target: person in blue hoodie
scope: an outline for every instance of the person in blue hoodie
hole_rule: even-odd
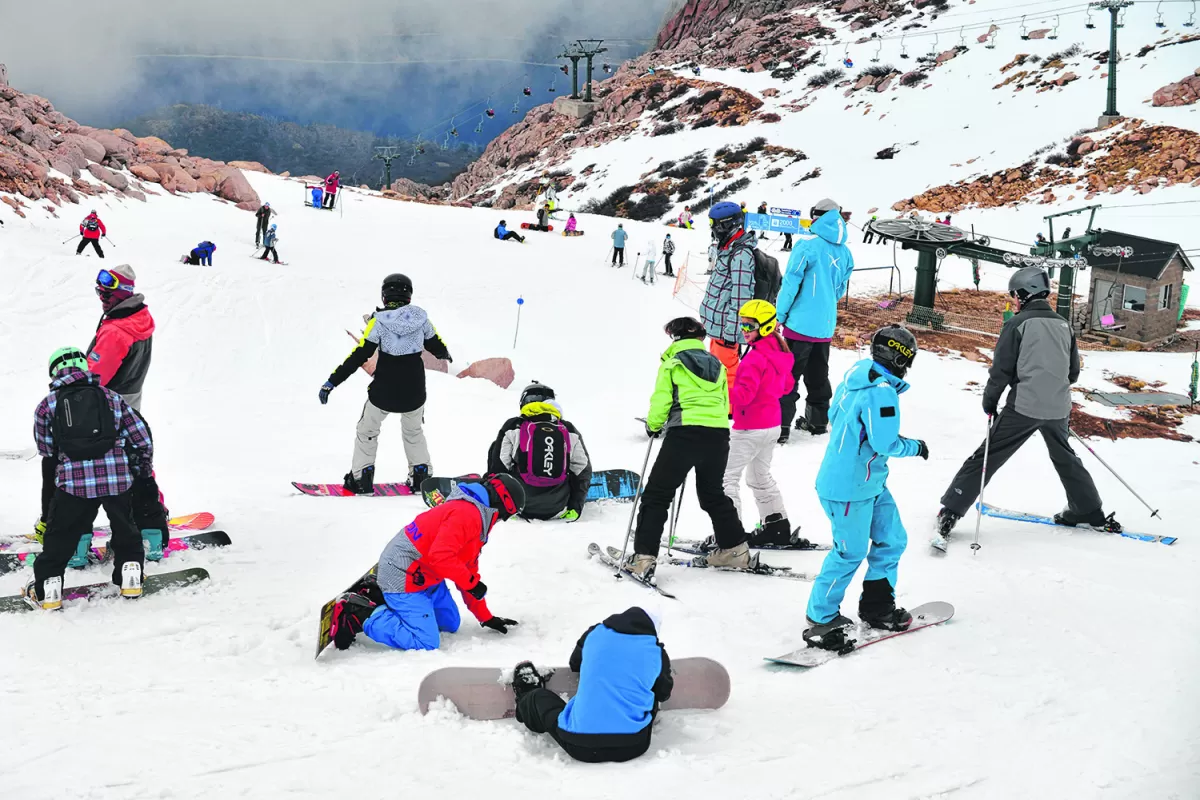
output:
[[[593,763],[629,761],[644,754],[650,747],[652,726],[659,705],[670,698],[673,687],[669,657],[657,634],[658,627],[647,611],[636,606],[609,617],[585,631],[569,659],[569,669],[579,674],[578,692],[568,702],[544,687],[546,680],[529,661],[522,662],[514,668],[513,687],[517,700],[516,717],[533,733],[549,733],[568,755],[579,761]]]
[[[908,539],[887,484],[889,458],[919,456],[927,461],[929,452],[925,442],[900,436],[899,396],[910,388],[903,379],[917,352],[917,339],[903,326],[889,325],[874,332],[870,358],[859,361],[849,370],[835,394],[831,419],[833,430],[815,483],[820,502],[832,525],[833,544],[812,587],[807,608],[808,627],[802,636],[809,645],[838,650],[846,644],[846,628],[854,623],[840,613],[840,605],[849,584],[864,559],[869,563],[859,603],[859,619],[872,628],[903,631],[913,622],[910,614],[895,604],[896,569]]]
[[[505,241],[514,239],[522,243],[525,241],[524,237],[518,234],[514,231],[509,231],[506,227],[506,220],[501,220],[494,232],[494,238]]]
[[[213,266],[213,254],[217,248],[216,245],[209,241],[204,241],[191,250],[189,256],[185,257],[186,263],[193,265],[198,265]]]
[[[800,381],[804,383],[806,394],[805,413],[796,424],[816,436],[828,431],[828,412],[832,391],[829,375],[830,346],[836,325],[838,300],[845,294],[854,262],[848,246],[848,228],[837,203],[824,198],[811,209],[811,238],[798,242],[793,249],[786,268],[777,302],[778,319],[793,356],[794,388],[780,400],[782,414],[780,444],[787,444],[798,404]]]

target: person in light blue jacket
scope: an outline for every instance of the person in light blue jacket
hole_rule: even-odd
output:
[[[925,442],[900,436],[899,396],[910,388],[903,378],[918,351],[916,337],[904,327],[892,325],[877,330],[872,339],[871,358],[858,361],[847,373],[834,398],[830,441],[816,479],[816,490],[833,530],[833,545],[812,588],[807,609],[808,628],[803,635],[808,645],[837,650],[846,645],[846,629],[854,623],[840,613],[840,603],[862,560],[869,562],[859,603],[859,617],[872,628],[899,631],[907,629],[913,620],[909,612],[895,605],[897,566],[908,540],[895,503],[886,484],[889,458],[919,456],[927,461],[929,452]]]
[[[613,242],[612,266],[617,266],[618,258],[620,261],[620,266],[624,267],[624,250],[628,235],[623,227],[623,223],[619,223],[618,228],[613,232],[611,237]]]
[[[807,392],[805,413],[796,424],[816,436],[828,431],[828,411],[832,390],[829,378],[830,347],[836,324],[838,300],[845,294],[854,263],[848,244],[848,228],[837,203],[824,198],[811,209],[813,221],[809,229],[813,237],[796,244],[791,252],[777,301],[778,319],[793,356],[794,388],[780,400],[782,414],[780,444],[787,443],[796,413],[801,379]]]

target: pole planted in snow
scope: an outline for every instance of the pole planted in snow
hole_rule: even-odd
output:
[[[518,309],[514,337],[513,348],[516,348],[519,333],[519,329],[521,310],[524,303],[523,297],[518,297],[517,302]]]

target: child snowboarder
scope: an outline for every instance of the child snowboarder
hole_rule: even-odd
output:
[[[652,727],[659,705],[670,698],[674,685],[668,655],[657,634],[657,627],[651,616],[640,607],[632,607],[589,628],[578,641],[569,661],[569,669],[580,674],[578,691],[570,701],[563,701],[558,695],[544,687],[546,680],[528,660],[514,668],[513,687],[517,700],[516,718],[534,733],[547,733],[574,759],[585,763],[624,762],[641,756],[650,748]]]
[[[201,265],[212,266],[212,256],[216,249],[216,245],[208,241],[204,241],[190,251],[189,255],[183,257],[182,262],[192,265]]]
[[[259,260],[267,260],[269,254],[274,264],[279,264],[280,260],[276,249],[276,245],[278,240],[276,224],[271,224],[269,229],[264,236],[263,241],[264,252]]]
[[[419,515],[387,543],[378,562],[377,574],[364,580],[338,598],[333,608],[331,633],[336,648],[346,650],[359,632],[382,644],[402,650],[438,650],[441,632],[454,633],[460,626],[460,613],[446,586],[447,579],[457,586],[467,607],[483,626],[505,635],[518,621],[492,615],[485,601],[487,589],[479,573],[479,555],[497,521],[508,520],[522,510],[524,502],[523,488],[513,476],[489,474],[477,482],[459,482],[445,502]]]
[[[667,434],[642,493],[635,535],[634,551],[626,567],[635,576],[646,582],[652,581],[662,533],[670,505],[688,473],[694,469],[696,492],[701,507],[710,517],[718,548],[708,559],[709,565],[739,569],[756,569],[758,556],[751,557],[735,506],[721,488],[729,454],[729,405],[726,372],[718,359],[704,350],[705,327],[695,318],[681,317],[668,322],[663,331],[674,341],[663,354],[646,423],[646,433],[652,439]]]
[[[91,244],[99,258],[103,259],[105,255],[100,246],[100,238],[106,235],[106,227],[99,218],[97,212],[93,209],[89,214],[80,224],[79,229],[81,240],[76,251],[76,255],[80,255],[87,245]]]
[[[50,392],[35,410],[35,441],[43,462],[43,475],[53,470],[55,487],[49,503],[42,551],[34,563],[34,578],[21,592],[28,605],[46,610],[61,609],[63,576],[69,561],[80,552],[84,532],[89,534],[98,511],[102,506],[112,526],[111,549],[114,555],[112,579],[127,599],[141,597],[144,552],[140,533],[133,518],[134,489],[140,481],[152,481],[152,440],[146,424],[117,393],[100,385],[100,377],[89,372],[86,356],[74,347],[56,349],[49,362]]]
[[[578,520],[584,508],[592,475],[590,459],[581,436],[575,426],[564,419],[561,409],[556,405],[554,389],[536,382],[524,388],[520,398],[520,415],[504,422],[488,453],[488,468],[489,472],[513,474],[521,482],[525,491],[526,502],[522,516],[526,519],[561,519],[571,523]]]
[[[685,206],[684,210],[677,219],[678,227],[689,229],[693,229],[693,215],[690,210],[690,206]]]
[[[665,269],[664,275],[670,277],[674,277],[673,268],[671,262],[671,258],[675,251],[675,244],[669,232],[665,237],[662,248],[664,265]]]
[[[391,413],[400,414],[404,449],[409,469],[408,487],[418,492],[423,480],[431,475],[431,460],[423,429],[424,407],[426,400],[426,378],[421,353],[426,350],[439,359],[452,362],[451,356],[424,309],[411,304],[413,285],[406,275],[395,273],[384,278],[381,291],[383,305],[370,318],[355,349],[320,388],[319,400],[324,405],[333,389],[349,378],[378,350],[380,355],[357,428],[351,471],[345,475],[344,487],[356,494],[372,495],[378,439],[384,419]]]
[[[916,336],[901,326],[889,325],[874,332],[870,358],[861,360],[850,369],[835,393],[831,418],[833,429],[815,484],[823,508],[832,525],[834,548],[826,557],[811,590],[807,610],[808,627],[802,636],[810,646],[836,650],[846,645],[845,628],[854,623],[840,613],[840,604],[851,580],[864,558],[869,563],[859,603],[859,616],[869,627],[896,631],[906,629],[912,622],[911,614],[895,605],[896,568],[908,541],[897,507],[886,484],[889,457],[930,456],[925,442],[900,436],[899,396],[910,387],[903,379],[917,352]]]
[[[525,241],[524,237],[513,231],[509,231],[506,227],[506,220],[501,220],[494,232],[494,238],[505,241],[514,239],[522,243]]]

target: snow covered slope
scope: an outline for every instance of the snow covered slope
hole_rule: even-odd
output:
[[[1197,445],[1155,441],[1095,441],[1092,445],[1163,509],[1157,521],[1090,459],[1107,506],[1130,526],[1180,536],[1174,548],[985,519],[980,553],[969,552],[970,520],[947,558],[934,559],[925,546],[944,485],[984,432],[977,391],[984,366],[960,358],[918,356],[903,407],[903,432],[928,440],[932,458],[894,463],[891,482],[911,538],[901,565],[900,603],[947,599],[959,610],[954,621],[805,673],[768,667],[760,659],[799,646],[808,586],[794,581],[663,568],[660,579],[680,595],[674,604],[614,578],[583,555],[588,541],[621,546],[629,506],[590,507],[576,525],[508,523],[495,530],[481,562],[493,609],[522,623],[506,637],[482,629],[468,618],[438,653],[400,653],[365,644],[312,661],[318,607],[374,561],[385,542],[422,508],[417,499],[324,499],[295,494],[290,480],[338,480],[347,468],[367,379],[356,375],[320,406],[316,390],[352,344],[343,332],[374,307],[383,275],[406,271],[458,363],[488,356],[511,356],[518,378],[512,389],[430,373],[427,429],[438,473],[480,469],[496,427],[516,410],[519,388],[535,378],[550,383],[584,435],[596,468],[639,467],[647,445],[633,416],[644,414],[668,319],[686,311],[664,284],[645,288],[605,263],[612,220],[582,216],[579,240],[530,232],[528,244],[494,242],[492,227],[515,213],[422,206],[347,192],[344,217],[300,208],[298,183],[250,174],[255,190],[280,210],[280,267],[249,259],[254,218],[206,195],[151,197],[146,204],[97,201],[115,245],[104,265],[132,263],[159,327],[143,407],[156,435],[158,474],[172,512],[213,511],[234,547],[172,558],[170,566],[205,566],[214,577],[203,587],[131,603],[107,602],[54,615],[0,616],[0,690],[8,764],[0,795],[24,798],[439,796],[504,798],[717,797],[1192,797],[1200,790],[1199,637],[1195,614]],[[569,762],[549,740],[509,722],[470,723],[446,707],[420,717],[415,688],[428,670],[451,665],[562,664],[584,628],[633,604],[652,604],[665,614],[664,640],[673,656],[713,656],[730,668],[734,694],[722,711],[663,713],[650,755],[624,766],[594,767]],[[46,389],[46,358],[56,346],[87,344],[100,311],[91,286],[101,262],[61,247],[75,225],[37,212],[0,228],[0,377],[0,450],[29,448],[32,411]],[[1063,496],[1039,443],[1031,442],[988,489],[988,502],[1045,513],[1061,507]],[[812,487],[825,442],[802,437],[776,455],[791,518],[818,542],[830,536]],[[1167,380],[1166,391],[1185,390],[1185,355],[1089,354],[1081,384],[1104,387],[1103,370]],[[0,461],[0,531],[26,532],[37,517],[37,461]],[[399,428],[393,421],[383,432],[379,479],[404,477]],[[213,268],[181,266],[177,256],[203,238],[219,244]],[[681,514],[681,535],[703,536],[710,528],[690,495]],[[821,554],[782,554],[768,560],[815,572]],[[627,222],[635,241],[661,238],[662,227]],[[16,593],[24,575],[0,575],[0,594]],[[512,347],[517,297],[525,298],[518,344]],[[838,350],[832,372],[841,374],[856,355]],[[1200,437],[1195,417],[1183,430]]]

